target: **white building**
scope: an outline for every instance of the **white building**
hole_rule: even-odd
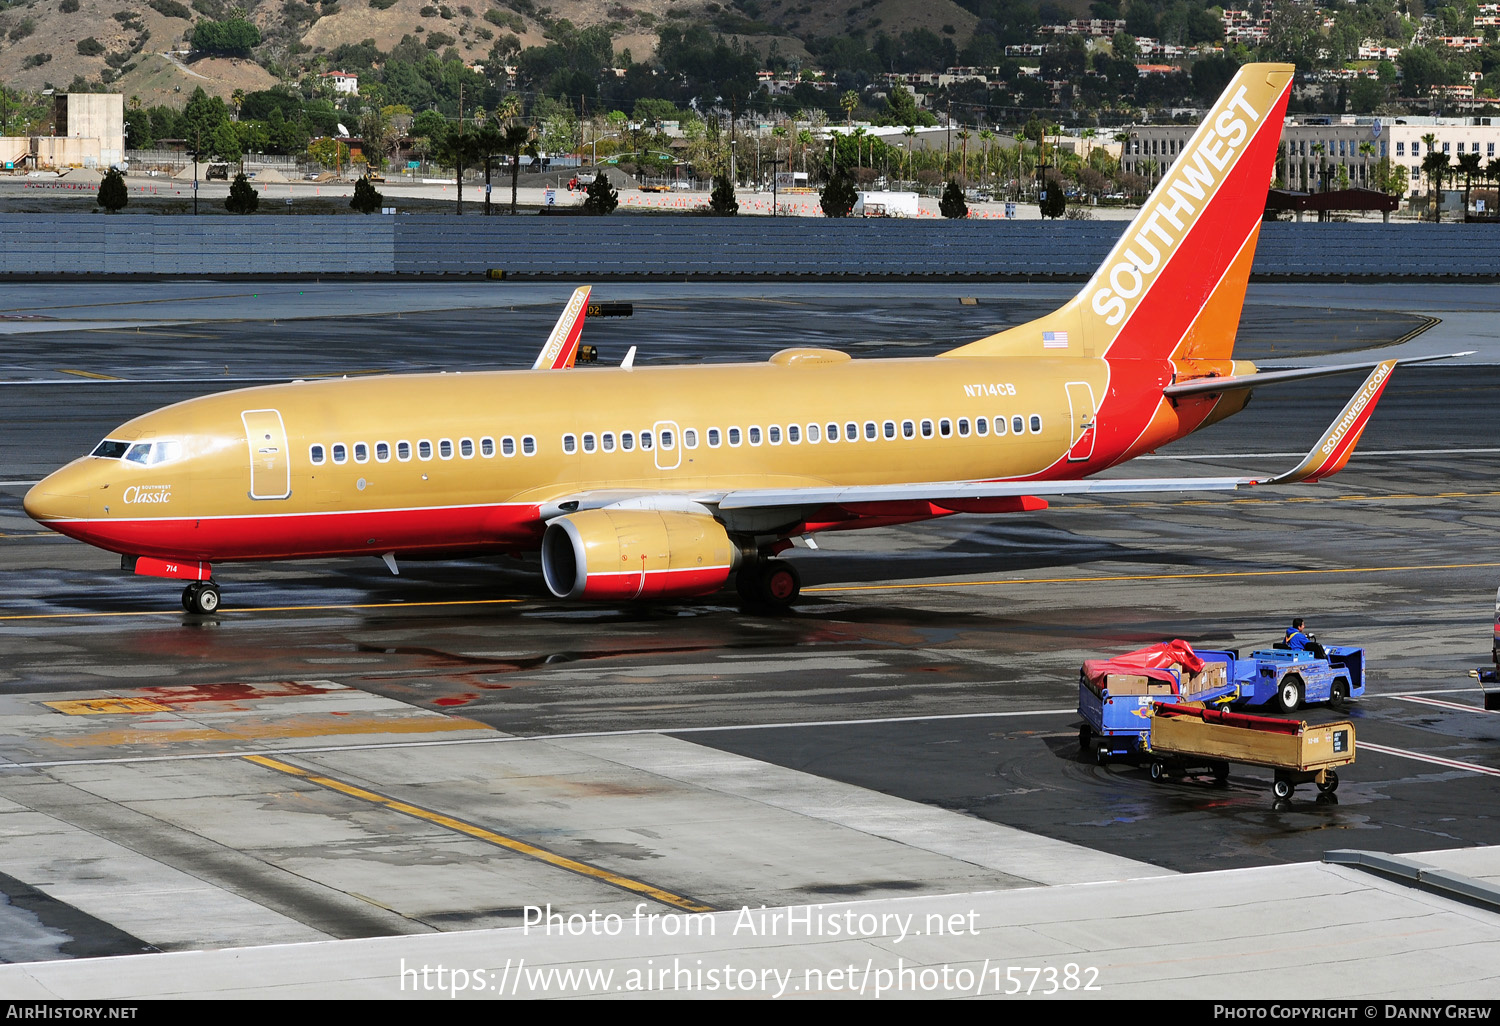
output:
[[[358,95],[358,76],[340,71],[324,72],[320,77],[332,85],[335,92],[348,95]]]

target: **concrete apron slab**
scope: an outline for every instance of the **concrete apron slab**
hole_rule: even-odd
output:
[[[1493,993],[1498,974],[1489,956],[1500,933],[1500,917],[1343,867],[1307,864],[1114,882],[770,909],[744,908],[709,915],[607,918],[484,931],[0,966],[0,989],[13,999],[132,999],[170,996],[303,998],[657,996],[1044,996],[1247,1000],[1446,999]]]
[[[518,925],[532,906],[566,915],[657,914],[973,891],[1160,875],[1164,870],[659,735],[521,739],[324,680],[153,688],[7,697],[0,708],[0,872],[158,949],[166,951]],[[44,959],[68,950],[54,938],[29,957]]]

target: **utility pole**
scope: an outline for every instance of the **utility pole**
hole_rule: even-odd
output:
[[[729,176],[732,183],[738,185],[736,161],[736,101],[732,97],[731,102],[731,140],[729,170]]]
[[[198,188],[199,188],[197,167],[198,163],[199,152],[201,148],[201,129],[195,129],[195,141],[193,155],[194,166],[193,195],[194,216],[198,215]]]
[[[776,169],[780,166],[787,164],[789,162],[774,158],[766,162],[772,167],[773,202],[772,213],[773,218],[777,216],[777,178]]]

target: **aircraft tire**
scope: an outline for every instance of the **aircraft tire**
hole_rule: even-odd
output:
[[[773,608],[786,608],[794,604],[800,594],[801,582],[799,573],[791,563],[781,560],[768,560],[761,567],[758,575],[759,595],[760,601]]]
[[[201,615],[207,615],[216,612],[220,605],[221,598],[219,588],[211,582],[201,582],[192,587],[191,604],[186,591],[184,595],[184,604],[188,606],[189,612]]]
[[[182,594],[182,605],[185,611],[191,613],[195,611],[197,595],[198,590],[201,588],[201,582],[194,582],[186,586]]]

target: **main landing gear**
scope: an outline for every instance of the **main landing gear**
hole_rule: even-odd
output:
[[[791,563],[777,559],[761,559],[747,562],[741,566],[736,575],[736,587],[739,595],[746,605],[777,610],[788,608],[797,601],[800,594],[801,582],[799,573]]]
[[[216,612],[220,606],[220,590],[217,584],[211,580],[193,582],[186,587],[182,595],[182,603],[185,610],[191,614],[206,615]]]

